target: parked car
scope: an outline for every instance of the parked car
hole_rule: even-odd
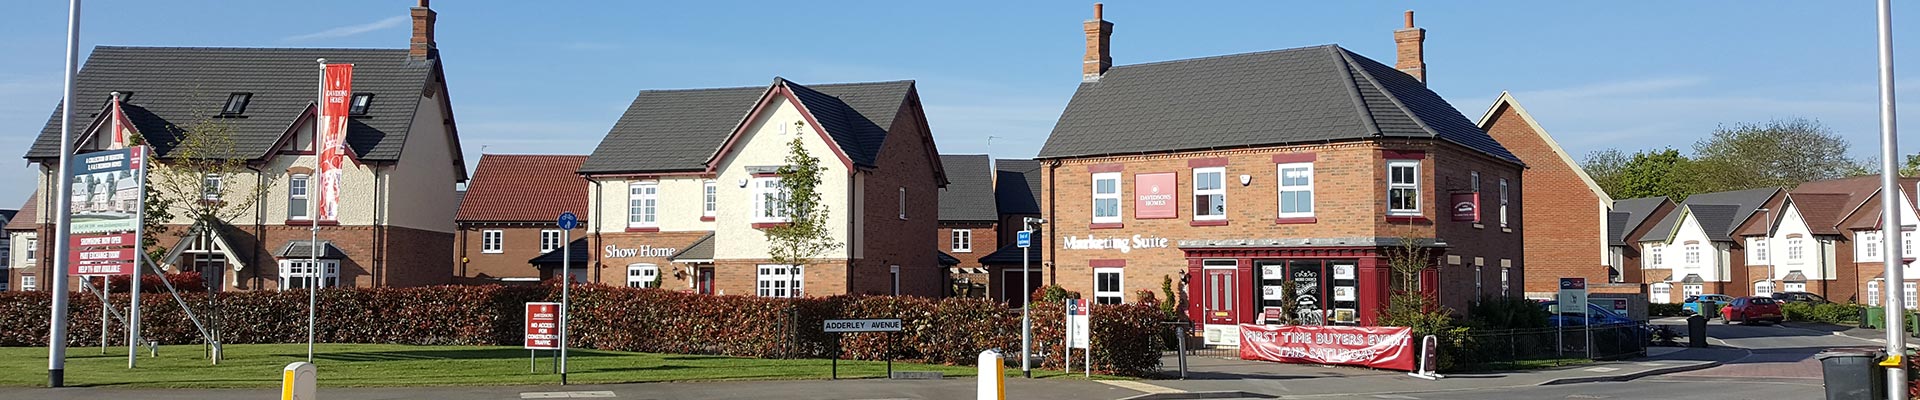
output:
[[[1561,311],[1557,306],[1557,301],[1547,301],[1541,303],[1549,313],[1548,326],[1573,326],[1584,325],[1590,322],[1594,324],[1631,324],[1636,322],[1629,318],[1597,305],[1587,303],[1587,314],[1583,320],[1581,316],[1572,310]]]
[[[1832,302],[1820,295],[1807,292],[1778,292],[1772,294],[1771,298],[1778,302],[1806,302],[1812,304],[1827,304]]]
[[[1683,304],[1684,310],[1683,314],[1690,316],[1705,312],[1702,306],[1703,303],[1715,304],[1723,308],[1734,299],[1730,296],[1719,294],[1701,294],[1703,295],[1687,296]]]
[[[1781,323],[1784,319],[1779,302],[1770,297],[1751,296],[1735,298],[1731,303],[1722,309],[1723,323],[1730,324],[1735,322],[1748,323],[1763,321],[1775,324]]]

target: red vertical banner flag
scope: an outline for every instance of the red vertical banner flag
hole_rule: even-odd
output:
[[[111,140],[108,150],[113,150],[125,148],[129,145],[132,137],[136,134],[134,126],[122,110],[122,102],[116,93],[112,103],[110,130]]]
[[[320,106],[316,128],[316,148],[318,157],[317,180],[318,184],[317,221],[337,221],[340,180],[346,156],[344,141],[348,124],[349,104],[352,88],[352,64],[325,64],[322,82]]]

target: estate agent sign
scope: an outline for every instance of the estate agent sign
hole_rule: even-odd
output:
[[[558,336],[559,311],[560,303],[544,302],[531,302],[525,304],[525,342],[524,347],[528,349],[541,349],[552,350],[559,349]]]
[[[145,147],[136,147],[79,154],[69,162],[69,168],[74,171],[71,193],[68,200],[72,215],[71,262],[68,269],[69,275],[132,275],[137,255],[138,232],[142,225],[141,216],[145,181],[144,160]]]
[[[1176,192],[1178,191],[1176,174],[1172,173],[1154,173],[1136,175],[1136,199],[1135,218],[1140,219],[1177,218],[1177,209]]]

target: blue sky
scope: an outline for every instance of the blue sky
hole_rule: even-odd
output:
[[[589,153],[638,90],[763,85],[778,75],[803,83],[915,79],[942,153],[989,153],[1003,157],[1029,157],[1038,150],[1080,79],[1081,22],[1091,16],[1091,1],[534,2],[530,1],[438,1],[438,38],[469,163],[482,153]],[[1105,16],[1116,25],[1112,43],[1116,65],[1336,43],[1390,64],[1394,55],[1391,31],[1401,26],[1401,11],[1416,9],[1418,24],[1426,29],[1430,86],[1475,120],[1501,91],[1511,91],[1576,158],[1601,149],[1686,148],[1719,125],[1791,117],[1817,118],[1853,142],[1857,158],[1878,154],[1873,3],[1869,2],[1205,2],[1109,1]],[[81,53],[95,45],[402,48],[408,36],[407,0],[311,2],[94,0],[85,3]],[[0,139],[7,158],[22,155],[59,100],[66,14],[65,1],[8,3],[0,23]],[[33,172],[18,161],[0,165],[0,207],[14,207],[30,193]],[[1896,8],[1896,43],[1919,43],[1920,8]],[[1920,67],[1911,51],[1895,48],[1903,77]],[[1920,80],[1903,78],[1902,98],[1915,99]],[[1920,126],[1911,100],[1901,107],[1912,132]],[[1920,137],[1908,134],[1903,150],[1920,149]]]

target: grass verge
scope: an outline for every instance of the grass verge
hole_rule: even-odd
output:
[[[354,344],[320,344],[315,359],[322,387],[468,386],[558,384],[560,375],[554,374],[552,352],[542,351],[538,360],[538,372],[529,372],[529,350],[512,347],[472,346],[421,346]],[[111,348],[102,356],[95,347],[70,347],[66,367],[66,383],[70,386],[169,388],[254,388],[279,386],[282,369],[288,364],[306,360],[305,344],[269,344],[265,345],[228,345],[221,365],[209,365],[199,345],[161,346],[158,359],[141,355],[138,369],[127,370],[125,348]],[[659,354],[570,349],[568,383],[624,383],[689,381],[829,379],[832,359],[765,359],[702,355]],[[0,348],[0,386],[44,386],[46,382],[46,348]],[[840,379],[885,378],[886,362],[840,360]],[[949,377],[975,376],[975,367],[919,364],[894,362],[895,371],[938,371]],[[1078,378],[1080,374],[1066,375],[1056,371],[1035,370],[1035,377]],[[1018,367],[1008,368],[1008,376],[1019,375]],[[1119,379],[1097,375],[1095,379]]]

